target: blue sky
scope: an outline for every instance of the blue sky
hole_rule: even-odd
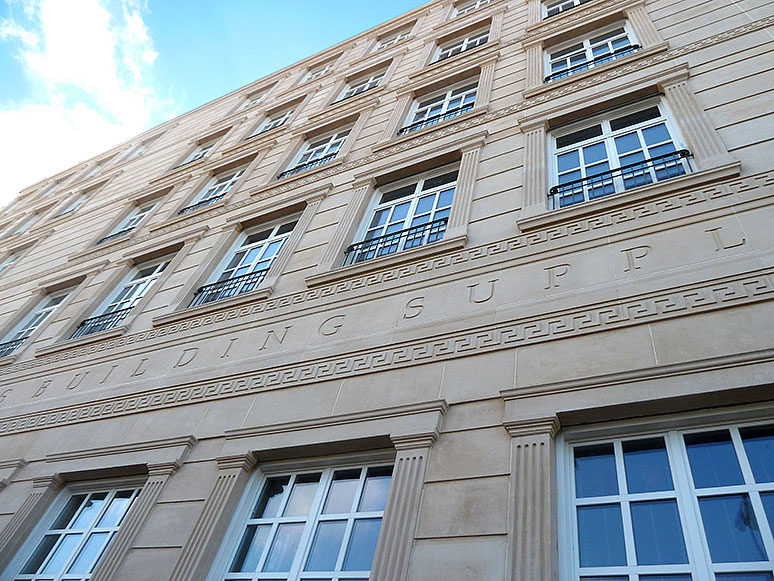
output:
[[[142,131],[425,3],[425,0],[279,0],[0,0],[0,153],[4,177],[0,187],[0,204],[4,204],[22,188],[94,155]]]

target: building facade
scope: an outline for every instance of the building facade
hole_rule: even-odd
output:
[[[26,189],[0,218],[0,578],[4,581],[250,581],[263,580],[774,581],[774,212],[774,96],[774,4],[767,0],[436,0],[144,133],[127,143]]]

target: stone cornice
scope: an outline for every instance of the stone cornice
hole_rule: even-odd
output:
[[[553,437],[558,432],[560,425],[558,418],[555,416],[523,420],[506,421],[502,424],[506,429],[512,438],[546,435]]]
[[[46,455],[45,461],[49,463],[63,462],[73,460],[96,457],[114,455],[121,455],[134,452],[138,452],[168,448],[182,447],[190,449],[197,443],[197,439],[193,435],[187,436],[144,441],[111,446],[77,450]]]
[[[570,29],[578,23],[586,23],[606,16],[611,13],[630,9],[643,3],[643,0],[598,0],[598,1],[579,6],[553,17],[545,19],[527,28],[525,36],[520,40],[525,44],[533,44],[558,32],[564,32]]]

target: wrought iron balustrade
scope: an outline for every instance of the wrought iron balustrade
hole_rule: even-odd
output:
[[[459,107],[449,110],[444,113],[432,116],[425,119],[403,127],[398,132],[399,136],[433,125],[445,120],[450,119],[470,111],[474,106],[473,102]]]
[[[430,64],[438,63],[457,55],[461,54],[465,52],[486,44],[488,41],[487,39],[486,41],[464,48],[458,52],[451,52],[444,54],[439,55],[437,59]]]
[[[334,152],[320,158],[301,164],[282,172],[278,175],[278,179],[281,179],[305,171],[326,163],[335,158],[338,152]]]
[[[568,8],[564,9],[560,9],[560,10],[553,13],[549,13],[544,19],[546,19],[563,14],[569,10],[570,10],[586,3],[590,1],[591,0],[580,0],[579,3]]]
[[[13,353],[17,349],[25,342],[28,337],[26,336],[21,338],[13,340],[0,343],[0,358],[5,357]]]
[[[73,334],[71,338],[77,338],[113,328],[126,318],[132,307],[119,310],[83,320]]]
[[[684,160],[692,156],[690,151],[683,149],[623,166],[551,187],[549,191],[549,197],[552,203],[552,209],[560,208],[597,198],[672,178],[685,174],[687,170]]]
[[[123,229],[112,234],[106,236],[100,239],[97,244],[100,244],[114,240],[124,236],[134,230],[134,227]]]
[[[547,83],[558,80],[603,64],[633,53],[639,51],[642,47],[638,44],[633,44],[599,56],[593,59],[553,73],[544,78],[544,82]]]
[[[345,256],[344,265],[350,265],[420,246],[440,240],[446,230],[448,218],[438,220],[399,231],[352,244],[345,250]]]
[[[265,269],[209,284],[201,287],[197,290],[189,306],[192,307],[224,299],[233,296],[245,293],[253,290],[264,280],[269,269]]]
[[[186,207],[179,211],[177,215],[183,215],[194,211],[201,208],[211,205],[225,197],[225,193],[220,195],[211,197],[201,201],[197,203]]]

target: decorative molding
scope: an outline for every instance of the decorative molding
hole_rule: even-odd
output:
[[[555,416],[550,417],[513,421],[506,421],[502,423],[512,438],[531,437],[538,435],[547,435],[553,438],[559,430],[560,426],[559,419]],[[505,395],[502,396],[506,399]]]
[[[22,458],[8,460],[0,462],[0,471],[4,471],[6,472],[0,479],[0,491],[7,487],[11,482],[16,473],[27,464],[26,460]]]
[[[162,439],[144,441],[97,448],[85,449],[45,455],[45,462],[58,462],[103,456],[123,454],[183,446],[190,450],[197,443],[197,439],[191,435],[190,436]]]

